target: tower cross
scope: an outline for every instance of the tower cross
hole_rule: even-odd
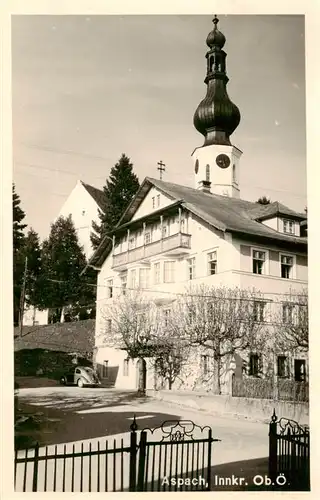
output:
[[[159,170],[160,174],[160,180],[162,180],[162,175],[165,170],[165,165],[162,161],[161,159],[160,162],[157,163],[158,167],[157,169]]]

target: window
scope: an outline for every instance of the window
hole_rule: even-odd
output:
[[[146,245],[151,243],[151,232],[149,231],[145,233],[144,240],[144,244]]]
[[[282,322],[285,323],[292,323],[293,321],[293,305],[288,303],[284,303],[286,304],[282,304]]]
[[[170,309],[166,309],[163,311],[164,319],[164,325],[166,328],[169,324],[169,319],[171,314],[171,310]]]
[[[217,273],[217,253],[215,250],[214,252],[210,252],[208,255],[208,275],[212,275]]]
[[[295,381],[298,382],[302,382],[306,380],[306,364],[305,360],[294,359],[294,371]]]
[[[129,376],[129,358],[125,358],[127,359],[124,359],[123,364],[123,376]]]
[[[173,261],[165,261],[164,264],[164,283],[169,283],[174,282],[175,262]]]
[[[126,292],[127,282],[127,275],[126,273],[120,276],[121,290],[121,291],[124,296]]]
[[[293,261],[293,257],[291,256],[285,255],[281,255],[281,277],[284,278],[291,279],[292,277]]]
[[[277,357],[277,373],[278,377],[282,377],[282,378],[287,376],[287,357],[282,355]]]
[[[137,284],[137,276],[136,269],[132,269],[130,272],[130,287],[132,288],[136,288]]]
[[[187,279],[191,280],[195,278],[196,262],[196,260],[194,256],[193,258],[187,259],[187,269],[188,275]]]
[[[139,288],[147,288],[149,287],[150,269],[148,268],[141,268],[139,271]]]
[[[111,332],[112,326],[112,321],[111,319],[107,319],[106,322],[106,330],[109,334]]]
[[[180,232],[184,233],[185,231],[185,219],[183,218],[181,219],[180,228]]]
[[[209,182],[210,182],[210,166],[208,163],[206,166],[206,181]]]
[[[266,253],[262,251],[254,250],[253,251],[253,273],[258,274],[262,274],[264,273],[265,259]]]
[[[160,262],[156,262],[153,267],[154,275],[154,284],[159,284],[160,282]]]
[[[108,360],[104,360],[103,362],[102,371],[102,376],[103,378],[107,378],[108,376]]]
[[[167,224],[166,224],[162,226],[162,238],[164,238],[168,236],[168,228]]]
[[[233,165],[232,172],[233,182],[235,183],[237,182],[236,177],[236,167],[234,163]]]
[[[107,298],[112,298],[113,296],[113,281],[114,280],[110,279],[108,280],[107,281]]]
[[[155,197],[152,197],[152,207],[154,210],[155,206]]]
[[[252,376],[256,377],[259,375],[260,367],[260,358],[258,354],[252,354],[250,355],[249,364],[249,375]]]
[[[160,196],[158,193],[157,198],[157,207],[161,206],[160,205]]]
[[[136,238],[137,237],[133,236],[131,238],[130,236],[129,243],[129,250],[132,249],[134,249],[136,246]]]
[[[254,301],[253,304],[253,315],[254,321],[259,322],[263,322],[264,320],[265,306],[265,302],[259,301]]]
[[[294,234],[294,222],[291,220],[284,219],[283,222],[283,232],[285,233]]]
[[[201,369],[202,375],[206,376],[208,374],[209,368],[208,370],[209,360],[209,356],[207,355],[201,355]]]

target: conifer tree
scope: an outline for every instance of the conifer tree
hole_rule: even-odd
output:
[[[139,188],[139,182],[138,178],[133,171],[133,165],[125,154],[122,154],[121,158],[111,170],[109,178],[107,180],[103,190],[106,198],[106,207],[104,211],[100,211],[99,214],[100,223],[93,222],[92,226],[94,231],[91,235],[91,242],[94,249],[98,247],[103,238],[104,234],[112,230],[131,201]]]
[[[267,205],[271,203],[271,200],[265,196],[260,197],[257,201],[257,203],[264,205]]]
[[[26,305],[29,306],[41,307],[42,298],[41,281],[41,251],[39,237],[36,231],[30,228],[25,239],[25,242],[23,250],[24,259],[27,259],[27,271],[26,288],[25,292],[26,296]]]
[[[20,206],[21,202],[19,195],[15,192],[15,186],[14,183],[12,187],[13,207],[13,284],[14,306],[14,324],[17,325],[19,320],[20,299],[21,293],[21,288],[24,270],[24,262],[23,249],[25,241],[24,229],[28,226],[22,222],[25,218],[25,213]]]
[[[92,281],[92,277],[89,272],[84,276],[80,275],[86,265],[86,258],[82,248],[79,244],[75,228],[71,216],[67,218],[59,217],[51,226],[51,231],[48,239],[43,242],[41,254],[42,268],[42,277],[41,281],[42,297],[41,307],[54,310],[54,321],[60,321],[62,314],[68,311],[69,317],[73,309],[95,304],[95,288],[87,284]]]

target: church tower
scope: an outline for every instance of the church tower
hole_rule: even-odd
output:
[[[215,15],[213,20],[214,28],[209,34],[206,41],[209,49],[206,55],[207,63],[207,74],[204,81],[207,86],[207,95],[200,103],[194,115],[194,126],[205,138],[203,146],[196,148],[192,155],[195,174],[195,187],[203,191],[233,197],[241,197],[238,183],[239,169],[239,162],[242,152],[230,143],[230,136],[240,123],[240,113],[238,107],[230,101],[226,88],[228,79],[226,72],[226,53],[222,50],[226,40],[224,35],[217,29],[218,19]]]

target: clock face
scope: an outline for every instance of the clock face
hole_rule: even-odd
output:
[[[216,159],[216,164],[221,168],[225,168],[229,167],[230,163],[230,159],[227,155],[223,154],[219,154]]]
[[[199,168],[199,162],[200,161],[196,160],[195,165],[195,172],[197,175]]]

